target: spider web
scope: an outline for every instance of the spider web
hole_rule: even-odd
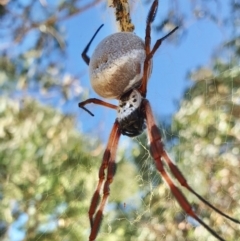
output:
[[[239,71],[235,61],[231,46],[227,47],[216,43],[213,34],[210,42],[208,37],[206,43],[201,36],[207,36],[204,30],[204,24],[197,27],[197,40],[191,40],[195,45],[188,46],[193,52],[182,50],[187,55],[199,56],[201,62],[194,62],[191,58],[183,60],[177,52],[175,56],[169,49],[161,49],[154,59],[154,70],[149,86],[148,96],[157,115],[166,116],[170,111],[161,111],[162,102],[167,99],[176,100],[179,93],[176,94],[177,85],[176,80],[185,79],[177,69],[186,65],[196,69],[191,71],[191,78],[194,82],[186,85],[185,99],[178,105],[167,107],[179,109],[176,114],[174,124],[182,127],[173,126],[174,130],[161,128],[167,148],[192,187],[218,208],[235,217],[239,217],[239,197],[238,193],[239,187],[237,183],[239,176],[236,170],[239,166],[239,141],[235,131],[238,127],[235,107],[239,105],[237,79],[239,75]],[[136,182],[140,190],[134,195],[126,196],[117,207],[121,214],[115,218],[111,214],[107,217],[108,229],[100,235],[105,238],[109,235],[112,239],[121,240],[121,232],[117,238],[115,231],[123,223],[127,224],[122,229],[135,233],[130,240],[214,240],[214,238],[200,225],[186,215],[179,207],[168,188],[162,181],[161,177],[157,174],[148,150],[147,137],[136,138],[136,142],[140,147],[141,151],[134,151],[130,154],[134,155],[137,173],[133,179],[128,176],[127,189]],[[220,234],[228,240],[237,240],[239,236],[239,227],[225,220],[204,205],[192,195],[183,190],[199,216]],[[112,202],[117,199],[114,189],[124,188],[124,184],[113,184],[111,190]],[[228,56],[220,55],[212,56],[214,48],[216,52],[228,52]],[[196,48],[205,50],[209,55],[203,57]],[[124,173],[120,171],[116,176],[114,181]],[[174,73],[171,68],[166,68],[167,64],[174,67]],[[211,45],[206,50],[206,44]],[[202,46],[199,39],[203,40]],[[197,68],[200,64],[203,68]],[[127,157],[128,161],[133,158]],[[189,28],[194,31],[194,27]],[[158,55],[162,55],[161,59]]]
[[[239,75],[231,48],[222,45],[211,35],[211,42],[208,37],[200,38],[211,34],[211,30],[206,33],[204,29],[206,25],[198,25],[189,26],[189,32],[193,31],[198,37],[194,40],[186,40],[186,46],[174,47],[165,44],[154,57],[154,67],[152,77],[149,84],[148,97],[158,120],[163,123],[166,118],[166,124],[159,124],[167,149],[192,187],[218,208],[234,217],[239,217],[239,175],[237,171],[239,167],[239,139],[232,131],[238,130],[236,116],[233,112],[238,100],[238,91],[235,85],[236,79]],[[117,159],[118,167],[111,189],[109,201],[99,235],[99,240],[215,240],[204,228],[186,215],[181,209],[165,183],[155,169],[154,163],[150,155],[146,136],[144,135],[133,140],[126,137],[121,138]],[[239,236],[239,227],[227,221],[202,204],[199,200],[184,190],[182,190],[200,217],[222,236],[229,240],[237,240]],[[97,134],[105,138],[111,127],[105,120],[109,119],[114,120],[115,116],[113,112],[94,107],[95,114],[100,117],[92,121],[88,116],[80,118],[90,126],[98,126]],[[96,185],[98,168],[100,164],[101,156],[96,163],[88,163],[89,172],[88,181],[82,185],[82,189],[75,188],[86,195],[85,206],[85,213]],[[89,232],[87,215],[83,213],[81,224],[77,221],[71,225],[71,232],[77,232],[78,226],[84,223],[86,237]],[[213,50],[220,52],[230,52],[229,56],[223,56],[225,63],[212,58]],[[95,140],[92,145],[95,152],[94,156],[100,156],[105,148]],[[186,69],[191,71],[190,77],[194,82],[184,82],[186,78]],[[174,113],[173,130],[168,127],[170,121],[168,116]],[[179,83],[185,86],[185,99],[182,100],[183,87],[178,87]],[[207,55],[203,56],[198,49],[204,49]],[[192,56],[199,57],[199,61],[192,61]],[[152,39],[158,38],[154,33]],[[182,73],[180,69],[184,68],[188,66]],[[92,135],[97,133],[95,128]],[[204,66],[202,69],[197,66]],[[70,172],[74,173],[74,168]],[[61,171],[55,175],[60,175]]]
[[[235,130],[239,128],[235,107],[238,107],[238,88],[233,87],[236,80],[235,76],[239,76],[239,70],[235,66],[221,72],[220,63],[214,72],[218,77],[209,77],[210,72],[203,68],[198,71],[199,82],[197,88],[191,87],[186,93],[186,99],[177,113],[175,117],[175,121],[186,123],[186,128],[184,126],[176,131],[172,132],[161,127],[165,143],[169,143],[167,147],[192,187],[218,208],[235,217],[239,216],[239,188],[238,181],[239,175],[237,170],[239,166],[239,141]],[[202,226],[184,214],[171,194],[165,183],[162,183],[160,176],[156,172],[148,148],[146,136],[135,139],[142,151],[137,153],[136,162],[138,174],[136,176],[140,191],[139,196],[132,197],[132,199],[124,199],[125,216],[121,218],[116,218],[116,222],[126,221],[133,228],[138,230],[137,240],[180,240],[188,237],[188,240],[215,240]],[[204,219],[213,229],[222,231],[222,237],[228,237],[227,240],[238,240],[239,230],[238,226],[227,221],[204,205],[196,198],[185,191],[187,197],[200,217]],[[224,88],[225,78],[229,79],[227,85],[231,87],[227,90]],[[194,92],[203,89],[204,93],[199,95]],[[132,215],[130,211],[131,208],[136,210]]]
[[[229,33],[222,33],[221,28],[213,27],[217,31],[216,38],[212,29],[205,31],[208,21],[203,24],[196,22],[187,25],[188,35],[183,35],[180,45],[173,46],[165,42],[154,58],[154,67],[148,90],[148,98],[151,104],[167,150],[193,188],[221,210],[236,218],[240,219],[239,154],[239,66],[231,45],[225,46],[220,44],[231,37]],[[35,122],[34,137],[32,141],[38,148],[34,149],[31,143],[22,149],[18,148],[18,153],[26,153],[26,148],[37,155],[32,163],[27,155],[20,158],[25,161],[19,165],[18,154],[16,160],[9,155],[6,162],[13,159],[19,173],[14,178],[15,183],[21,184],[16,188],[8,183],[6,187],[6,195],[11,195],[12,216],[7,208],[8,204],[2,202],[2,208],[9,220],[14,216],[17,222],[10,240],[55,240],[87,240],[89,233],[88,208],[98,180],[98,170],[107,140],[115,115],[113,111],[92,106],[95,115],[95,119],[82,112],[79,115],[80,123],[78,128],[89,135],[79,135],[77,130],[70,124],[72,120],[67,117],[60,117],[59,113],[45,115],[42,110],[34,113],[32,121],[27,121],[21,129],[23,137]],[[169,189],[157,172],[150,154],[146,134],[132,140],[127,137],[121,137],[116,161],[118,166],[111,189],[109,202],[105,209],[105,214],[99,234],[98,240],[199,240],[215,240],[206,230],[191,219],[182,211]],[[192,195],[181,189],[200,217],[227,240],[239,240],[239,227],[221,217],[208,208]],[[140,25],[135,31],[140,36],[144,36],[145,24],[138,19]],[[157,23],[166,9],[162,1]],[[40,127],[45,136],[40,144]],[[81,80],[84,86],[89,81],[87,76]],[[152,36],[153,41],[159,37],[159,31]],[[20,231],[27,224],[28,233]],[[100,39],[109,34],[107,31],[98,37]],[[48,121],[49,126],[43,119],[48,116]],[[26,113],[35,109],[28,107]],[[27,185],[25,180],[30,180],[31,185]],[[192,72],[186,77],[186,71]],[[43,129],[42,124],[48,127]],[[186,81],[186,78],[194,81]],[[219,31],[221,37],[219,42]],[[51,158],[47,158],[48,153]]]

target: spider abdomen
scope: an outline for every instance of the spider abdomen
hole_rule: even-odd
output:
[[[140,85],[143,73],[143,66],[145,58],[145,51],[144,44],[143,40],[134,34],[129,32],[119,32],[109,36],[102,40],[96,48],[90,60],[89,66],[90,72],[90,78],[92,86],[96,93],[101,96],[105,98],[114,99],[119,99],[123,94],[132,89]]]

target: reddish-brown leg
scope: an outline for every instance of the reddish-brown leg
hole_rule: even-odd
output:
[[[95,239],[98,233],[103,215],[103,211],[110,193],[110,184],[112,183],[116,168],[116,163],[115,163],[117,147],[121,133],[119,127],[119,125],[117,121],[115,121],[114,125],[111,132],[107,146],[107,147],[104,153],[102,163],[99,172],[99,179],[98,183],[97,188],[93,196],[89,211],[89,216],[91,227],[91,232],[89,238],[90,241],[96,240]],[[103,196],[97,212],[96,211],[100,198],[100,194],[101,188],[105,178],[105,172],[104,174],[106,167],[107,169],[107,177],[104,184],[103,191]],[[93,219],[93,217],[95,213],[95,217]]]
[[[162,157],[163,159],[167,164],[179,183],[184,187],[190,191],[190,192],[196,196],[204,203],[221,215],[230,220],[236,223],[239,223],[240,225],[240,221],[236,219],[231,217],[215,207],[210,203],[206,200],[200,195],[191,188],[187,182],[187,181],[181,172],[178,168],[173,162],[170,158],[169,156],[163,148],[162,153]],[[159,140],[161,143],[161,138],[160,134],[158,133],[155,134],[160,136],[157,137],[160,138]]]
[[[144,97],[146,96],[147,88],[147,82],[149,77],[151,73],[151,64],[152,66],[151,59],[146,57],[151,53],[151,24],[154,20],[157,11],[158,5],[158,0],[155,0],[152,5],[149,12],[147,19],[146,31],[145,38],[145,48],[146,58],[144,62],[143,71],[142,85],[140,86],[138,90]]]
[[[92,103],[99,105],[101,105],[109,108],[116,109],[119,107],[115,105],[109,103],[96,98],[91,98],[89,99],[88,99],[84,101],[79,103],[78,106],[83,109],[91,115],[93,116],[95,115],[86,108],[85,109],[85,105]]]
[[[168,157],[164,149],[163,144],[161,140],[161,137],[160,132],[155,122],[151,108],[149,102],[146,100],[144,100],[143,103],[146,113],[147,128],[150,144],[150,151],[152,156],[155,161],[156,167],[157,169],[160,173],[169,186],[171,191],[180,205],[187,214],[196,220],[202,225],[214,236],[219,240],[223,241],[225,240],[221,237],[213,230],[199,218],[193,210],[190,204],[180,190],[173,182],[165,170],[162,162],[162,158],[166,158]],[[175,174],[175,172],[172,173]]]
[[[172,161],[168,155],[165,150],[163,152],[163,156],[162,156],[165,161],[169,167],[171,171],[174,175],[180,184],[187,189],[196,196],[204,203],[210,207],[218,213],[228,219],[236,223],[239,223],[240,225],[240,221],[236,219],[231,217],[215,207],[201,196],[190,187],[180,170],[178,168]]]
[[[171,31],[163,37],[162,38],[157,40],[153,48],[147,57],[149,59],[151,59],[164,40],[170,36],[172,34],[178,29],[178,26],[176,27]]]
[[[147,83],[151,73],[152,67],[152,59],[155,53],[160,46],[162,42],[163,41],[178,29],[178,27],[175,28],[170,32],[166,35],[160,39],[157,40],[152,50],[150,49],[151,47],[151,25],[153,21],[154,21],[158,6],[158,0],[155,0],[152,5],[147,18],[147,22],[145,38],[145,49],[146,57],[144,62],[143,71],[142,85],[138,88],[138,90],[142,95],[142,96],[146,97],[147,87]]]

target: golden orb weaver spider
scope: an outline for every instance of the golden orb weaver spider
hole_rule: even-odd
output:
[[[148,80],[150,76],[152,68],[152,59],[155,53],[163,41],[178,29],[178,26],[162,38],[157,40],[151,50],[151,24],[154,20],[157,10],[159,0],[155,0],[152,4],[147,19],[145,42],[133,33],[125,32],[120,32],[111,35],[102,40],[96,48],[91,58],[87,57],[87,52],[94,38],[103,25],[101,25],[91,39],[82,53],[83,60],[89,65],[90,71],[90,78],[92,86],[96,93],[105,98],[114,99],[119,99],[119,105],[117,106],[95,98],[91,98],[79,103],[79,107],[83,109],[93,116],[91,112],[85,108],[86,104],[93,103],[117,110],[117,117],[112,128],[105,152],[103,156],[102,163],[99,170],[99,181],[91,202],[89,210],[89,215],[91,230],[89,240],[92,241],[96,239],[100,226],[103,215],[103,211],[110,193],[110,184],[112,183],[116,168],[116,163],[115,163],[117,147],[121,134],[132,137],[140,135],[146,127],[150,144],[150,151],[155,163],[157,169],[169,186],[172,193],[184,211],[203,226],[215,237],[219,240],[224,241],[217,233],[200,218],[196,214],[188,201],[180,190],[173,182],[164,168],[163,161],[169,166],[170,170],[180,184],[193,194],[204,203],[221,215],[230,220],[236,223],[240,223],[240,221],[229,216],[216,208],[190,187],[182,173],[170,158],[165,150],[161,139],[161,135],[154,119],[150,104],[146,98]],[[103,196],[99,205],[100,193],[103,186]],[[107,176],[105,180],[105,171],[107,168]]]

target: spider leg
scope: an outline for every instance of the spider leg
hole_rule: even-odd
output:
[[[145,49],[146,57],[144,63],[143,70],[143,74],[142,83],[138,90],[142,95],[142,96],[146,97],[147,88],[147,84],[149,77],[151,73],[152,67],[152,58],[154,54],[160,46],[163,41],[172,34],[179,28],[177,27],[176,27],[162,38],[157,40],[152,50],[150,49],[151,45],[151,25],[155,18],[158,6],[158,0],[155,0],[152,5],[149,12],[147,19],[146,33],[145,36]]]
[[[155,0],[152,5],[148,14],[147,21],[145,39],[145,48],[146,58],[144,62],[143,71],[142,85],[140,86],[138,90],[144,97],[146,96],[147,88],[147,82],[151,72],[151,68],[152,64],[150,59],[146,57],[150,54],[151,50],[150,51],[151,43],[151,24],[154,20],[157,11],[158,5],[158,0]]]
[[[190,204],[185,197],[178,187],[174,184],[172,180],[164,169],[162,158],[166,158],[166,153],[164,149],[163,144],[161,141],[161,137],[160,132],[157,126],[156,126],[152,111],[149,102],[146,100],[144,100],[143,104],[145,108],[146,112],[147,129],[150,143],[150,151],[152,156],[155,161],[156,167],[157,169],[160,173],[169,186],[171,191],[180,205],[187,214],[196,220],[202,225],[215,237],[219,240],[223,241],[225,240],[221,237],[212,229],[199,218],[193,210]]]
[[[162,156],[164,160],[167,164],[179,183],[193,194],[198,197],[201,201],[214,210],[221,215],[230,220],[236,223],[239,223],[240,225],[240,221],[237,219],[231,217],[215,207],[196,192],[190,187],[180,170],[178,168],[173,162],[170,158],[169,156],[163,148],[162,152]],[[161,141],[161,136],[158,131],[157,131],[153,133],[154,137],[154,139],[159,139],[160,143]]]
[[[204,203],[210,207],[218,213],[228,219],[236,223],[239,223],[240,225],[240,221],[234,218],[233,218],[226,214],[221,211],[215,207],[201,196],[192,189],[189,185],[181,172],[178,168],[172,161],[169,157],[165,150],[163,152],[163,158],[168,165],[171,171],[174,175],[180,184],[187,189],[196,196]]]
[[[116,120],[112,129],[106,149],[104,153],[102,162],[101,166],[99,170],[99,179],[98,183],[97,188],[93,196],[89,211],[89,216],[91,227],[91,233],[89,237],[90,241],[96,240],[95,239],[98,233],[103,215],[103,211],[110,193],[110,184],[112,183],[113,179],[116,169],[116,162],[115,164],[116,154],[117,148],[121,133],[119,126],[119,124]],[[97,212],[96,211],[100,198],[100,191],[105,178],[105,174],[104,174],[106,167],[107,169],[107,177],[104,184],[103,191],[103,196]],[[94,213],[95,215],[94,220],[93,217]]]
[[[164,40],[174,33],[179,27],[178,26],[176,27],[163,37],[157,40],[156,43],[155,43],[153,48],[147,57],[147,59],[150,59],[148,60],[152,59],[153,56]]]
[[[148,55],[150,53],[151,37],[151,24],[154,20],[157,12],[158,6],[158,0],[155,0],[152,4],[152,5],[149,11],[147,19],[146,31],[145,40],[145,46],[146,54]]]
[[[88,110],[88,109],[84,107],[86,104],[93,103],[95,104],[104,106],[110,108],[115,109],[119,108],[117,106],[106,102],[96,98],[91,98],[86,100],[82,102],[81,101],[78,105],[80,109],[81,108],[85,110],[87,112],[92,116],[94,116],[94,114]]]
[[[84,49],[81,55],[86,64],[89,65],[90,59],[88,55],[87,54],[87,53],[92,42],[96,36],[97,34],[103,26],[105,24],[102,24],[96,31],[91,39],[87,45]]]

